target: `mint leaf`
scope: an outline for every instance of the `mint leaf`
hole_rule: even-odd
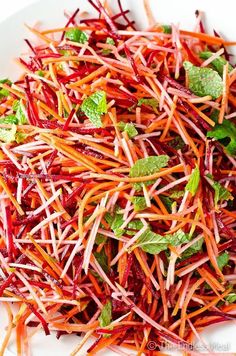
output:
[[[233,156],[236,155],[236,126],[232,121],[228,120],[224,120],[222,124],[216,124],[215,126],[212,130],[207,132],[207,137],[214,138],[224,145],[227,153]]]
[[[118,125],[121,131],[127,132],[129,138],[132,138],[138,135],[138,132],[133,123],[125,123],[121,121]]]
[[[114,47],[115,43],[114,40],[110,37],[107,37],[106,42],[104,43],[111,45],[113,45]],[[103,55],[107,55],[111,53],[111,50],[109,49],[103,49],[102,52]]]
[[[16,132],[16,135],[15,140],[18,144],[21,143],[25,142],[25,141],[28,136],[29,135],[22,132]]]
[[[183,140],[180,136],[176,136],[174,139],[168,142],[168,145],[176,150],[181,150],[185,145],[184,141]]]
[[[225,252],[223,253],[217,257],[216,256],[218,266],[221,271],[226,265],[227,267],[227,265],[229,261],[229,256],[227,252]]]
[[[90,120],[97,128],[102,127],[102,125],[101,116],[105,113],[107,113],[107,108],[106,93],[103,91],[98,91],[93,94],[85,99],[84,100],[81,106],[82,111]]]
[[[172,34],[172,27],[169,25],[162,25],[162,27],[163,33],[168,34]]]
[[[142,211],[142,210],[146,209],[147,205],[146,207],[146,201],[144,197],[140,197],[136,196],[138,197],[132,197],[131,200],[132,204],[133,202],[134,207],[134,211],[139,212],[137,211]]]
[[[108,264],[108,260],[107,256],[105,252],[105,251],[104,247],[100,252],[94,252],[94,255],[97,260],[97,261],[101,267],[104,271],[106,273],[110,272],[109,271]]]
[[[0,99],[2,99],[4,97],[8,97],[10,93],[9,92],[8,90],[4,88],[0,88]],[[7,79],[4,79],[0,80],[0,84],[8,84],[10,87],[12,83],[9,79],[5,78]]]
[[[159,104],[157,100],[154,98],[142,98],[138,100],[138,104],[137,104],[138,106],[145,105],[151,106],[153,108],[157,108]]]
[[[210,63],[210,66],[214,68],[222,77],[223,73],[224,67],[227,62],[223,57],[219,57],[215,59]],[[205,52],[201,52],[199,55],[201,59],[205,59],[205,60],[210,58],[215,53],[208,51],[203,51]],[[233,69],[233,67],[229,64],[228,69],[229,74]]]
[[[140,236],[135,245],[135,247],[140,247],[144,251],[151,254],[157,254],[167,249],[168,247],[168,242],[165,236],[160,235],[153,232],[149,229],[148,229]]]
[[[27,118],[25,114],[25,110],[24,106],[22,102],[22,100],[15,100],[13,104],[13,111],[17,112],[15,114],[15,115],[18,121],[19,126],[20,125],[23,125],[27,123],[29,123],[28,122]]]
[[[229,304],[236,302],[236,294],[234,293],[230,293],[230,295],[229,293],[225,299]]]
[[[223,89],[223,82],[221,76],[217,72],[210,68],[200,67],[194,66],[191,62],[185,61],[183,65],[186,71],[188,78],[189,85],[189,89],[196,95],[201,97],[209,95],[214,99],[216,99],[222,95]]]
[[[173,246],[178,246],[184,243],[186,243],[190,241],[190,239],[189,235],[185,233],[180,229],[173,234],[169,234],[165,235],[166,238],[170,245],[171,244]]]
[[[6,129],[0,128],[0,141],[7,143],[10,143],[15,141],[16,137],[16,125],[14,124],[12,124],[12,128],[10,129]]]
[[[151,175],[157,172],[162,168],[167,166],[169,159],[170,158],[166,155],[162,155],[158,156],[152,156],[138,160],[133,166],[130,170],[130,174],[129,175],[131,178]],[[141,183],[134,183],[134,188],[137,190],[141,190],[143,184],[148,185],[152,184],[156,181],[150,180],[152,181],[148,181]]]
[[[192,256],[194,254],[200,251],[201,251],[204,240],[202,239],[200,239],[191,246],[184,251],[181,256],[181,259],[185,259]]]
[[[143,222],[142,224],[141,220],[135,219],[128,223],[125,233],[128,235],[133,236],[140,230],[143,228]]]
[[[212,176],[208,174],[207,176],[209,180],[210,178],[210,183],[213,188],[215,192],[214,201],[215,205],[217,205],[220,200],[229,200],[233,198],[230,192],[222,185],[218,182],[213,180]]]
[[[79,29],[75,28],[71,28],[73,29],[68,30],[65,35],[65,38],[70,40],[71,41],[83,44],[88,41],[88,35],[84,32]]]
[[[108,223],[111,229],[117,237],[121,237],[124,233],[124,230],[119,228],[123,225],[124,221],[123,218],[123,214],[119,214],[119,212],[117,208],[116,209],[112,216],[110,213],[106,213],[105,215],[105,219],[107,223]]]
[[[111,301],[108,301],[103,307],[100,316],[98,318],[100,326],[102,328],[107,326],[110,325],[110,324],[112,320],[112,305]]]
[[[189,236],[182,231],[183,230],[179,230],[175,233],[173,234],[168,234],[164,236],[152,232],[149,227],[144,233],[140,236],[135,245],[135,247],[140,247],[144,251],[151,254],[157,254],[161,252],[162,251],[167,250],[168,246],[169,245],[176,246],[180,245],[189,241]]]
[[[106,242],[107,238],[107,237],[99,233],[96,235],[95,244],[99,245],[105,242]]]
[[[173,211],[172,210],[172,204],[175,202],[169,197],[164,195],[160,195],[160,198],[163,203],[168,211],[169,212]]]
[[[199,184],[200,180],[200,171],[198,166],[196,166],[196,167],[192,172],[188,182],[185,188],[185,190],[189,191],[192,195],[193,196],[195,195],[198,189]]]
[[[182,190],[175,190],[171,193],[170,198],[174,199],[178,199],[184,196],[184,191]]]
[[[0,123],[3,124],[16,124],[16,125],[18,124],[18,120],[15,115],[11,115],[4,117],[0,119]]]

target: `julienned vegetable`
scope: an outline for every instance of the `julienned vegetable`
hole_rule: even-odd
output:
[[[232,44],[217,36],[211,36],[206,33],[198,12],[199,33],[179,30],[174,26],[150,23],[148,30],[139,31],[118,0],[119,13],[114,14],[97,0],[88,0],[98,13],[97,17],[90,17],[78,9],[67,21],[65,28],[44,30],[30,29],[41,41],[34,46],[26,40],[30,48],[29,59],[18,59],[25,72],[15,84],[4,77],[0,82],[0,299],[8,314],[9,322],[4,341],[0,346],[0,355],[4,354],[10,338],[16,336],[17,356],[30,355],[31,337],[37,329],[30,331],[30,327],[43,328],[47,336],[52,330],[57,332],[57,336],[74,333],[82,337],[72,355],[96,355],[107,346],[119,355],[121,346],[128,348],[128,353],[140,355],[160,355],[159,346],[166,343],[190,353],[195,352],[194,339],[207,325],[219,323],[235,317],[236,305],[235,274],[236,232],[235,177],[236,131],[235,70],[229,60],[227,49]],[[82,346],[91,337],[97,338],[90,347]],[[153,339],[157,350],[149,350]]]

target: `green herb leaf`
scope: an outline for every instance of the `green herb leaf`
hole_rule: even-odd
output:
[[[108,264],[108,260],[107,256],[105,252],[105,251],[104,247],[100,252],[94,252],[94,255],[102,269],[103,269],[105,273],[108,273],[109,271]]]
[[[192,172],[188,182],[185,188],[185,190],[188,190],[192,195],[193,196],[195,195],[198,189],[199,184],[200,180],[200,171],[198,166],[196,166],[194,170]]]
[[[70,40],[71,41],[83,44],[88,41],[88,35],[84,32],[79,29],[75,28],[71,28],[73,29],[68,30],[65,35],[65,38]]]
[[[106,42],[106,44],[113,45],[114,47],[115,43],[114,41],[111,37],[107,37]],[[102,52],[103,55],[107,55],[111,53],[111,50],[109,49],[103,49]]]
[[[107,108],[106,93],[103,91],[98,91],[93,94],[85,99],[84,100],[81,106],[82,111],[90,120],[96,127],[102,127],[102,125],[101,116],[105,113],[107,113]]]
[[[172,192],[170,196],[170,198],[174,199],[178,199],[184,196],[184,191],[182,190],[176,190]]]
[[[16,113],[15,115],[18,121],[19,126],[20,125],[23,125],[27,123],[29,123],[28,122],[27,118],[25,114],[25,110],[24,106],[22,102],[22,100],[16,100],[13,104],[13,111],[17,112]]]
[[[110,213],[106,213],[105,215],[105,219],[106,221],[109,225],[111,229],[117,237],[121,237],[124,233],[124,230],[120,229],[124,222],[123,218],[123,214],[119,214],[118,210],[116,209],[112,216]]]
[[[225,299],[229,304],[231,304],[235,302],[236,302],[236,294],[234,293],[230,293],[230,295],[229,293]]]
[[[18,124],[18,120],[15,115],[11,115],[4,117],[0,119],[0,123],[3,124],[16,124],[16,125]]]
[[[3,88],[1,89],[0,90],[0,99],[2,99],[4,97],[8,97],[10,93],[9,92],[7,89]]]
[[[0,132],[0,141],[7,143],[10,143],[15,141],[16,137],[16,125],[14,124],[13,123],[11,129],[2,129],[1,127]]]
[[[223,253],[217,257],[216,256],[218,266],[221,271],[226,265],[227,267],[227,265],[229,261],[229,256],[227,252],[225,252]]]
[[[170,158],[166,155],[162,155],[158,156],[152,156],[138,160],[133,166],[130,171],[130,175],[128,175],[132,178],[135,177],[139,177],[151,175],[157,172],[162,168],[167,166],[169,159]],[[141,183],[134,183],[134,188],[137,190],[141,190],[143,184],[148,185],[152,184],[156,181],[150,180],[152,181],[148,181]]]
[[[160,195],[160,198],[163,203],[168,211],[169,212],[173,211],[172,210],[172,204],[174,203],[173,199],[172,199],[169,197],[164,195]]]
[[[127,133],[130,139],[131,138],[132,138],[138,135],[138,132],[133,123],[126,123],[121,121],[118,125],[121,131],[127,132]]]
[[[112,318],[112,305],[111,301],[108,301],[103,307],[100,315],[98,319],[100,324],[100,327],[106,327],[111,324]]]
[[[167,250],[168,246],[169,245],[176,246],[180,245],[189,241],[189,236],[182,231],[183,230],[178,230],[176,233],[172,234],[168,234],[164,236],[152,232],[149,227],[139,238],[135,247],[139,247],[143,249],[142,250],[151,254],[157,254],[161,252],[162,251]]]
[[[188,76],[189,85],[189,89],[196,95],[201,97],[209,95],[214,99],[216,99],[222,94],[223,90],[223,83],[222,79],[218,73],[212,69],[203,67],[204,68],[194,66],[191,62],[185,61],[183,64],[184,67]]]
[[[98,245],[102,244],[102,243],[106,242],[107,238],[107,237],[99,233],[96,235],[95,243]]]
[[[202,239],[200,239],[182,253],[181,258],[181,259],[185,259],[192,256],[194,254],[200,251],[201,251],[204,240]]]
[[[216,124],[214,128],[210,131],[207,132],[207,137],[215,138],[215,139],[220,141],[220,143],[224,145],[227,153],[235,157],[236,153],[236,126],[232,121],[228,120],[224,120],[222,124]]]
[[[153,232],[149,229],[147,229],[139,238],[135,247],[139,247],[143,249],[142,250],[151,254],[158,254],[162,251],[166,250],[168,246],[168,242],[165,236],[162,236]]]
[[[172,34],[172,27],[169,25],[162,25],[163,33],[168,34]]]
[[[210,63],[210,66],[214,68],[222,77],[223,73],[224,67],[227,62],[223,57],[219,57],[215,59]],[[201,59],[205,59],[205,60],[210,58],[215,53],[208,51],[203,51],[205,52],[201,52],[199,55]],[[233,69],[233,67],[229,64],[228,69],[229,74]]]
[[[233,198],[230,192],[222,185],[218,182],[213,180],[213,177],[209,174],[207,174],[208,179],[210,179],[210,183],[213,188],[215,191],[214,202],[216,206],[220,200],[229,200]]]
[[[183,140],[180,136],[176,136],[174,139],[168,142],[168,145],[176,150],[181,150],[185,145],[184,141]]]
[[[178,246],[184,243],[186,243],[190,241],[190,239],[189,235],[185,233],[180,229],[173,234],[169,234],[165,235],[166,238],[169,244],[171,244],[173,246]]]
[[[140,230],[143,228],[143,222],[142,224],[141,220],[135,219],[128,223],[125,233],[128,235],[133,236]]]
[[[138,100],[138,104],[137,105],[139,106],[144,105],[151,106],[153,108],[157,108],[159,104],[157,100],[154,98],[142,98]]]
[[[137,211],[142,211],[142,210],[146,209],[147,205],[146,207],[146,201],[144,197],[140,197],[136,196],[138,197],[132,197],[131,200],[132,204],[133,202],[134,207],[134,211],[139,212]]]

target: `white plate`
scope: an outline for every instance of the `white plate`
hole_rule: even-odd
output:
[[[39,21],[46,27],[57,27],[65,25],[64,10],[72,11],[78,7],[84,10],[92,10],[86,0],[71,0],[67,1],[61,0],[41,0],[27,7],[4,21],[0,23],[0,78],[7,77],[16,79],[20,72],[13,59],[26,50],[23,40],[25,38],[32,38],[24,27],[24,23],[32,25]],[[216,0],[200,0],[196,1],[182,0],[178,1],[174,0],[150,0],[153,11],[158,22],[167,23],[180,23],[183,28],[190,29],[194,29],[195,19],[194,13],[197,8],[206,12],[208,27],[214,28],[230,40],[236,40],[235,13],[235,0],[220,1]],[[75,336],[68,336],[62,337],[59,341],[55,339],[55,335],[45,337],[41,332],[32,338],[32,356],[69,356],[71,352],[79,342],[79,338]],[[213,351],[218,353],[227,352],[236,352],[236,322],[232,322],[208,328],[207,332],[204,332],[204,338],[211,347]],[[140,27],[144,28],[147,24],[144,12],[142,0],[123,0],[123,4],[129,8]],[[0,345],[4,334],[4,329],[7,323],[4,309],[1,306],[0,333]],[[8,352],[3,356],[11,356],[16,355],[14,341],[10,344]],[[104,356],[110,356],[115,355],[112,351],[100,353]],[[85,356],[88,345],[81,351],[79,356]],[[199,352],[203,351],[200,347]],[[167,351],[168,355],[172,352]],[[111,1],[115,4],[115,0]]]

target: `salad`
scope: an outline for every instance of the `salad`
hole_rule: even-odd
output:
[[[58,340],[62,335],[74,333],[81,337],[75,350],[71,350],[71,355],[82,355],[81,350],[88,339],[93,338],[94,342],[87,350],[87,356],[95,355],[107,348],[123,356],[135,351],[137,355],[163,355],[162,345],[172,345],[188,354],[194,353],[193,340],[202,338],[200,332],[210,325],[236,318],[236,244],[235,239],[236,233],[236,74],[229,48],[236,43],[227,41],[216,32],[212,35],[205,31],[201,12],[196,11],[196,26],[194,31],[181,30],[178,26],[155,23],[147,0],[143,2],[150,25],[147,30],[138,30],[129,13],[118,0],[119,13],[113,13],[108,2],[103,3],[98,0],[87,0],[97,12],[97,17],[92,17],[78,9],[68,18],[64,27],[49,29],[29,28],[35,35],[35,43],[26,40],[30,54],[17,60],[24,73],[15,83],[4,77],[0,82],[0,305],[6,309],[9,321],[4,341],[0,347],[0,355],[4,355],[12,335],[16,338],[17,356],[29,355],[31,339],[35,332],[43,328],[47,336],[54,331]],[[127,353],[119,347],[127,347]]]

